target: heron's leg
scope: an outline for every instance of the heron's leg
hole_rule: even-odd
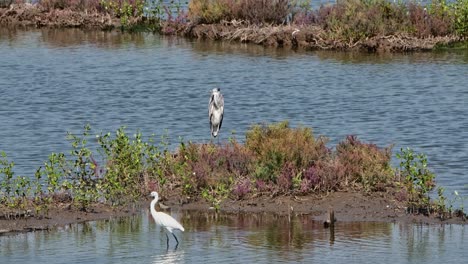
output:
[[[177,243],[178,246],[179,242],[177,238],[173,232],[172,234],[174,237]]]

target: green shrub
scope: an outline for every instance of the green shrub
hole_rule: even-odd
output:
[[[282,170],[286,162],[290,162],[299,171],[304,170],[317,161],[328,155],[329,151],[326,145],[327,139],[322,137],[316,139],[313,135],[311,128],[297,128],[295,129],[289,128],[289,123],[287,121],[269,125],[254,125],[246,134],[246,148],[254,154],[256,158],[256,172],[257,178],[265,180],[275,180]]]
[[[459,35],[463,37],[467,37],[468,35],[468,0],[457,0],[452,6],[454,14],[454,26],[455,30]]]
[[[1,179],[0,186],[0,197],[1,201],[5,201],[8,198],[13,195],[13,190],[12,186],[14,178],[14,173],[13,169],[15,164],[7,159],[7,157],[6,153],[2,151],[1,153],[0,151],[0,173],[2,177]]]
[[[61,167],[62,171],[65,176],[64,186],[72,195],[74,204],[82,210],[87,210],[90,205],[98,200],[100,191],[98,187],[98,184],[100,180],[95,174],[95,170],[93,169],[92,152],[87,146],[91,128],[89,124],[84,126],[84,130],[80,136],[71,133],[67,133],[67,139],[71,142],[72,149],[70,152],[70,157],[64,164],[60,163],[56,164]]]
[[[132,138],[125,133],[125,127],[122,127],[117,130],[114,138],[111,137],[109,133],[100,136],[98,140],[105,159],[105,173],[102,178],[101,182],[102,188],[105,198],[113,204],[117,204],[135,200],[141,196],[142,191],[145,191],[144,187],[144,175],[158,154],[158,150],[152,146],[142,141],[142,135],[139,131]],[[95,176],[101,176],[97,174],[95,167]]]
[[[226,19],[229,15],[229,11],[227,1],[219,0],[191,0],[189,3],[189,17],[192,21],[196,21],[199,23],[217,23],[224,19]]]
[[[435,186],[435,181],[434,183],[435,176],[433,172],[428,169],[427,164],[427,159],[426,155],[414,153],[413,149],[407,148],[405,149],[401,148],[400,152],[395,155],[400,160],[399,167],[399,173],[402,178],[403,176],[403,182],[408,192],[410,204],[414,207],[427,206],[429,205],[429,193]]]
[[[344,168],[344,181],[345,185],[352,185],[356,183],[363,187],[366,192],[384,190],[386,186],[393,182],[395,174],[390,165],[391,155],[391,148],[380,149],[374,144],[363,143],[354,136],[348,136],[345,140],[339,143],[336,148],[337,159]]]

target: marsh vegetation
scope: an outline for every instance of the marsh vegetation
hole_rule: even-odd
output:
[[[327,137],[316,137],[311,128],[303,127],[293,128],[286,122],[253,125],[245,136],[245,144],[233,137],[223,144],[205,144],[181,141],[175,150],[169,150],[169,137],[162,135],[157,144],[154,136],[145,139],[139,131],[132,136],[127,134],[123,126],[114,133],[93,133],[90,126],[86,125],[81,135],[67,134],[72,149],[67,153],[52,153],[32,177],[14,175],[14,164],[3,151],[0,161],[0,205],[5,209],[33,211],[37,217],[48,215],[48,208],[61,203],[67,203],[79,210],[86,211],[94,204],[117,206],[134,203],[144,198],[150,192],[156,190],[163,196],[177,196],[190,197],[188,201],[206,200],[217,210],[225,199],[239,201],[253,197],[299,196],[313,194],[319,196],[338,191],[350,191],[364,194],[385,193],[406,204],[411,213],[439,216],[444,219],[456,216],[464,217],[463,204],[461,209],[453,209],[453,203],[444,197],[443,189],[439,188],[439,199],[430,199],[429,192],[435,188],[435,175],[429,170],[426,155],[414,153],[410,148],[403,149],[396,154],[400,164],[396,168],[391,166],[392,151],[391,146],[381,147],[361,141],[355,136],[348,136],[332,148],[327,145]]]

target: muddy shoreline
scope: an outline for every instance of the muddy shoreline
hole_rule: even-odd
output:
[[[451,35],[445,36],[421,38],[403,34],[383,36],[377,36],[354,42],[349,43],[329,38],[326,31],[317,26],[305,26],[301,27],[288,25],[275,26],[271,25],[263,26],[254,25],[241,21],[231,20],[233,21],[223,21],[217,24],[197,24],[187,23],[176,24],[169,22],[163,22],[160,34],[175,35],[191,38],[230,41],[255,44],[270,47],[287,48],[309,50],[332,50],[378,52],[430,51],[440,46],[449,46],[453,44],[466,42],[466,40],[458,36]],[[108,14],[95,11],[91,12],[80,12],[64,9],[42,10],[37,5],[23,4],[21,5],[12,5],[8,8],[0,8],[0,26],[19,28],[45,28],[78,28],[86,30],[113,30],[122,28],[121,20]],[[134,17],[129,22],[129,26],[138,26],[144,24],[144,17]]]
[[[77,12],[65,9],[44,10],[35,5],[29,4],[23,4],[17,5],[13,4],[7,8],[0,8],[0,26],[20,28],[28,28],[32,27],[39,28],[43,27],[56,28],[78,28],[94,30],[110,30],[121,26],[120,20],[107,14],[100,13],[95,11],[91,12]]]
[[[237,24],[233,21],[214,25],[207,25],[203,24],[194,26],[186,31],[186,35],[193,38],[204,39],[234,41],[246,43],[253,43],[269,47],[274,47],[298,49],[309,50],[330,50],[353,51],[382,52],[430,51],[440,46],[446,46],[465,41],[461,38],[456,36],[432,37],[423,39],[401,34],[399,35],[377,36],[360,41],[348,43],[327,38],[325,31],[317,26],[300,27],[288,26],[272,26],[262,27],[249,25]]]
[[[428,216],[422,215],[408,214],[405,205],[395,200],[386,193],[375,193],[368,195],[356,192],[334,192],[327,195],[319,196],[315,195],[299,196],[281,196],[275,197],[261,196],[237,201],[228,199],[221,204],[220,213],[236,214],[241,213],[267,213],[283,215],[308,215],[314,220],[324,222],[327,218],[329,209],[333,208],[338,226],[340,222],[372,222],[434,224],[467,224],[466,220],[458,216],[443,220],[438,216],[434,215]],[[123,207],[112,207],[100,204],[92,206],[85,212],[75,209],[69,204],[59,204],[50,209],[49,214],[45,217],[36,217],[32,211],[30,216],[5,217],[10,211],[5,208],[0,208],[0,235],[4,235],[41,230],[47,230],[66,225],[91,221],[111,219],[135,215],[149,209],[150,199]],[[163,199],[162,203],[170,208],[164,211],[177,210],[214,211],[208,202],[202,200],[188,201],[188,197],[174,196],[167,199]]]

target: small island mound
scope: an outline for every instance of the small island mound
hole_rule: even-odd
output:
[[[14,176],[14,162],[8,160],[6,153],[2,153],[0,161],[0,229],[2,233],[46,229],[52,226],[84,221],[138,214],[149,205],[148,194],[154,191],[160,193],[164,204],[183,210],[210,210],[230,213],[249,212],[267,212],[285,214],[307,214],[318,220],[324,220],[328,210],[333,210],[338,221],[365,221],[443,223],[464,223],[466,215],[463,209],[453,209],[453,205],[444,197],[443,188],[439,187],[437,199],[431,199],[429,192],[435,188],[435,175],[428,169],[426,156],[405,148],[396,153],[400,165],[396,168],[391,165],[392,151],[390,146],[382,148],[370,143],[363,142],[351,134],[333,147],[327,146],[327,137],[315,137],[311,128],[304,127],[290,128],[288,121],[278,123],[253,125],[246,133],[243,143],[232,137],[222,144],[199,144],[191,142],[180,142],[176,150],[169,150],[168,136],[162,136],[158,145],[152,136],[146,142],[140,132],[131,137],[121,128],[113,134],[107,133],[93,134],[90,126],[86,125],[81,135],[67,134],[72,147],[69,153],[52,153],[32,177]],[[91,147],[89,142],[96,142]]]
[[[177,1],[171,1],[168,5],[161,1],[127,0],[98,0],[80,1],[38,0],[31,4],[20,1],[0,0],[0,24],[12,27],[70,27],[88,29],[136,31],[147,31],[196,38],[245,42],[268,46],[312,50],[316,49],[377,52],[388,51],[422,51],[454,46],[466,48],[466,38],[468,34],[468,0],[458,0],[448,3],[444,0],[434,0],[426,5],[412,1],[360,0],[343,0],[313,8],[310,0],[277,0],[267,1],[245,0],[190,0],[187,5]]]

